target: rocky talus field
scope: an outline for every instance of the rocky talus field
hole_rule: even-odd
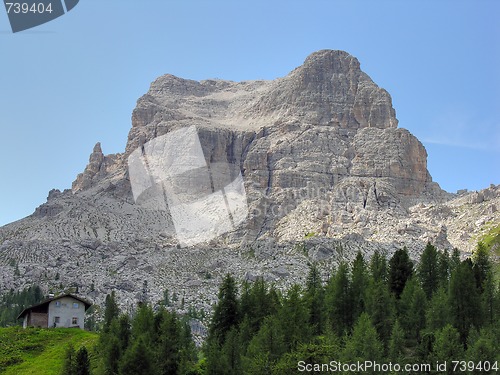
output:
[[[77,176],[71,189],[50,191],[47,200],[28,217],[0,228],[0,289],[22,288],[36,282],[45,288],[77,287],[80,294],[100,304],[111,290],[116,290],[121,304],[130,307],[141,297],[145,280],[150,301],[159,301],[165,289],[178,296],[176,307],[180,310],[191,307],[208,311],[215,300],[217,288],[224,274],[231,272],[241,279],[254,280],[260,276],[281,288],[304,279],[309,262],[317,261],[325,275],[341,260],[353,258],[358,249],[368,256],[376,250],[389,254],[406,245],[412,257],[417,258],[429,240],[440,249],[458,248],[467,256],[478,242],[500,223],[500,186],[491,186],[481,191],[456,194],[443,191],[427,171],[427,153],[421,142],[406,129],[399,126],[389,93],[375,83],[361,69],[357,59],[343,51],[322,50],[311,54],[303,64],[284,77],[269,81],[188,80],[166,74],[156,79],[134,109],[126,148],[122,154],[104,155],[98,142],[94,147],[85,170]],[[170,211],[138,204],[134,200],[127,161],[130,155],[149,141],[173,131],[195,125],[207,165],[229,164],[243,176],[249,215],[237,228],[213,240],[186,247],[180,246],[174,230]],[[213,187],[225,186],[230,180],[228,175],[215,175]]]

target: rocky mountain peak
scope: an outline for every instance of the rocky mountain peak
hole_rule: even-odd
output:
[[[299,118],[303,121],[315,124],[337,126],[343,128],[357,129],[366,127],[389,128],[395,128],[398,124],[390,95],[385,90],[378,87],[365,73],[361,71],[359,61],[354,57],[343,51],[324,50],[314,53],[307,57],[304,64],[292,71],[288,76],[276,81],[270,91],[262,96],[253,107],[259,112],[267,116],[274,112],[282,117],[291,115]]]
[[[399,128],[390,95],[361,70],[357,59],[343,51],[322,50],[311,54],[304,63],[285,76],[272,81],[249,81],[237,82],[214,79],[195,81],[167,74],[156,79],[134,109],[126,149],[123,154],[104,155],[99,142],[94,146],[85,170],[77,176],[71,191],[52,191],[47,202],[36,209],[32,216],[0,228],[0,288],[20,287],[35,280],[50,283],[59,272],[63,283],[81,282],[80,289],[101,300],[110,289],[117,289],[131,302],[145,279],[157,293],[167,289],[186,296],[186,302],[200,303],[204,309],[214,301],[206,297],[207,289],[215,293],[218,280],[229,270],[248,280],[259,276],[286,285],[305,275],[308,261],[319,261],[328,266],[353,255],[359,250],[368,255],[375,250],[389,253],[405,245],[416,259],[428,240],[443,248],[457,247],[469,251],[475,240],[488,230],[487,223],[500,221],[500,189],[496,187],[481,193],[468,193],[454,200],[433,181],[427,169],[427,153],[421,142],[406,129]],[[200,183],[182,184],[176,192],[210,185],[203,197],[214,197],[235,180],[231,173],[214,173],[220,165],[233,167],[244,183],[248,216],[233,230],[213,240],[181,249],[170,211],[163,196],[154,196],[156,185],[143,198],[150,205],[142,205],[134,200],[127,158],[137,149],[146,154],[148,142],[183,128],[195,129],[206,163],[211,175]],[[197,201],[197,212],[212,213],[214,208],[209,199]],[[17,279],[8,263],[18,262],[22,277]]]

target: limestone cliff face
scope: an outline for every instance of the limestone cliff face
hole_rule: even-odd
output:
[[[487,223],[500,221],[500,188],[494,187],[483,193],[455,199],[432,181],[426,166],[427,154],[422,144],[408,131],[399,127],[389,94],[373,82],[361,69],[357,59],[345,52],[325,50],[314,53],[287,76],[271,81],[236,82],[219,80],[196,81],[165,75],[154,81],[146,94],[139,99],[132,115],[132,124],[124,154],[104,155],[98,142],[83,173],[77,176],[71,190],[50,192],[47,202],[27,218],[0,228],[0,288],[20,287],[36,280],[49,285],[78,283],[81,291],[98,300],[115,287],[130,304],[146,279],[157,298],[165,288],[186,296],[186,302],[199,303],[204,308],[212,304],[218,280],[229,270],[249,279],[259,275],[285,286],[304,275],[309,260],[322,261],[328,267],[360,250],[368,254],[375,250],[390,252],[405,245],[416,258],[429,240],[444,248],[457,247],[468,251]],[[243,175],[249,212],[245,221],[235,230],[210,242],[184,249],[179,249],[170,212],[136,204],[133,198],[127,161],[129,156],[148,142],[172,131],[195,125],[207,164],[228,163]],[[222,188],[228,183],[222,177],[211,182],[215,188]],[[12,260],[18,262],[22,277],[15,277]],[[60,273],[61,281],[54,282],[55,273]]]
[[[288,198],[303,190],[312,189],[322,192],[321,200],[328,202],[329,219],[338,216],[347,202],[365,209],[381,210],[392,209],[403,211],[418,200],[439,200],[446,196],[432,180],[426,168],[427,154],[422,144],[406,130],[397,128],[398,124],[389,94],[373,82],[361,69],[357,59],[343,51],[324,50],[311,54],[303,64],[285,77],[274,81],[234,82],[209,80],[199,82],[166,75],[153,82],[148,93],[140,99],[134,111],[125,156],[152,139],[184,126],[197,125],[207,162],[228,162],[239,166],[245,179],[251,212],[246,229],[246,238],[252,239],[271,233],[277,221],[299,205],[299,200]],[[271,210],[287,206],[277,214],[270,214]],[[345,188],[348,179],[349,190]]]

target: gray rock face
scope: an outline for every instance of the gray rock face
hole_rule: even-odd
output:
[[[500,219],[500,190],[496,186],[479,193],[467,193],[454,200],[432,180],[426,165],[427,153],[422,144],[407,130],[399,128],[389,94],[362,72],[357,59],[343,51],[319,51],[308,57],[303,64],[285,77],[270,81],[235,82],[218,80],[193,81],[167,75],[158,78],[138,101],[132,115],[132,124],[124,154],[104,155],[98,142],[94,148],[84,172],[78,175],[71,190],[51,192],[47,201],[29,217],[0,228],[0,288],[20,287],[34,281],[50,286],[79,284],[79,290],[100,299],[113,288],[120,291],[124,304],[132,303],[144,280],[148,281],[153,299],[159,298],[165,288],[185,296],[188,307],[207,308],[214,301],[217,284],[227,271],[249,279],[262,275],[284,287],[303,278],[310,260],[320,261],[326,268],[360,250],[369,255],[376,249],[388,253],[406,245],[415,258],[430,239],[443,248],[455,246],[468,251],[474,245],[469,241],[485,229],[477,222],[488,223]],[[195,125],[206,161],[210,165],[229,163],[241,171],[244,180],[249,213],[246,221],[235,230],[210,242],[183,249],[179,249],[170,212],[134,204],[126,158],[151,140],[175,130]],[[222,178],[211,181],[217,190],[228,182]],[[19,265],[21,276],[15,276],[12,264]],[[61,281],[53,280],[56,273],[60,274]]]

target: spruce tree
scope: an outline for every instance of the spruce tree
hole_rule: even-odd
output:
[[[396,320],[393,326],[389,342],[388,349],[388,358],[391,362],[396,363],[402,363],[404,359],[404,353],[405,341],[404,332],[398,320]]]
[[[315,263],[310,266],[310,268],[306,283],[306,293],[305,297],[309,313],[309,323],[312,329],[314,335],[320,335],[324,330],[324,300],[325,292],[322,283],[320,273]]]
[[[284,333],[282,330],[282,323],[274,316],[268,316],[264,321],[261,328],[251,341],[249,345],[244,365],[245,373],[256,374],[270,374],[273,366],[286,351],[286,347]]]
[[[386,257],[382,255],[376,250],[371,259],[370,264],[370,270],[372,278],[375,282],[381,281],[382,282],[387,282],[387,276],[388,278],[387,271],[388,273],[387,265],[387,261]]]
[[[356,257],[353,263],[352,270],[352,281],[351,288],[353,300],[353,304],[352,308],[353,312],[353,321],[356,321],[361,314],[366,308],[367,291],[369,283],[369,280],[367,266],[361,252],[358,252]]]
[[[449,302],[451,318],[454,327],[458,330],[462,344],[466,344],[469,331],[473,325],[479,329],[482,317],[480,296],[476,287],[476,281],[471,261],[467,259],[460,264],[451,275],[449,294],[448,298]]]
[[[450,262],[451,262],[449,254],[447,250],[446,249],[443,251],[438,253],[438,276],[439,286],[445,288],[446,291],[448,288],[449,279],[450,275],[450,266],[451,268]]]
[[[428,242],[420,258],[420,262],[418,266],[418,276],[421,283],[423,289],[426,295],[427,299],[430,299],[437,288],[439,283],[438,253],[435,247],[429,242]]]
[[[378,337],[376,330],[371,323],[371,319],[368,314],[363,313],[359,318],[354,327],[353,332],[351,337],[349,337],[346,343],[343,355],[344,361],[352,363],[358,361],[362,362],[367,361],[380,361],[383,357],[383,346]],[[377,372],[371,371],[367,371],[366,374],[374,374]]]
[[[226,334],[229,330],[240,322],[240,317],[237,294],[237,287],[234,278],[229,274],[227,274],[219,290],[218,297],[218,302],[215,308],[210,328],[210,336],[217,340],[219,346],[224,343]]]
[[[455,328],[448,324],[441,330],[436,333],[432,356],[435,364],[437,362],[442,363],[446,361],[447,365],[445,374],[455,374],[452,361],[463,360],[464,358],[464,352],[463,347],[460,342],[459,333]]]
[[[143,338],[139,337],[127,350],[123,356],[119,366],[119,375],[154,375],[155,372],[153,366],[152,361],[150,357],[150,352]]]
[[[302,342],[309,340],[311,333],[311,329],[309,325],[309,316],[306,303],[302,297],[301,299],[301,290],[299,285],[295,284],[289,290],[283,302],[283,306],[277,315],[279,319],[284,337],[284,341],[286,345],[287,350],[293,350]]]
[[[351,331],[353,323],[352,307],[353,301],[351,290],[349,270],[347,263],[342,262],[337,270],[331,277],[328,284],[326,294],[326,307],[330,328],[340,337]]]
[[[426,313],[426,327],[429,332],[433,332],[443,328],[450,322],[450,309],[448,297],[445,287],[440,287],[434,294],[431,300],[429,301]]]
[[[489,257],[489,253],[485,245],[481,242],[479,242],[472,256],[474,275],[476,281],[476,285],[480,293],[484,293],[483,292],[485,288],[485,284],[488,278],[491,271],[491,263]]]
[[[82,346],[78,351],[76,355],[75,370],[75,375],[89,375],[90,373],[90,360],[88,354],[88,352],[85,346]]]
[[[369,286],[367,301],[367,312],[371,318],[374,326],[377,331],[378,336],[384,345],[386,349],[390,338],[395,313],[394,298],[390,293],[385,283],[377,282]]]
[[[402,249],[397,250],[391,258],[389,262],[389,286],[391,291],[397,299],[399,299],[407,281],[413,273],[413,263],[410,259],[406,247]]]
[[[65,355],[61,375],[74,375],[75,373],[76,361],[76,356],[74,346],[70,343],[69,343],[65,351]]]
[[[109,327],[110,326],[113,319],[118,317],[119,313],[119,310],[118,305],[116,301],[116,296],[115,291],[112,291],[112,293],[107,295],[105,299],[104,323],[104,330],[106,331]]]

